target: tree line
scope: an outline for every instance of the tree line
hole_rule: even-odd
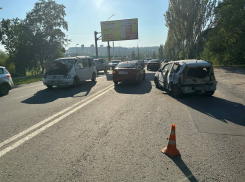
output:
[[[168,28],[168,34],[164,49],[164,54],[165,58],[170,60],[191,59],[201,59],[211,61],[217,65],[244,65],[245,63],[245,8],[245,0],[169,0],[169,7],[165,14],[166,25]]]
[[[12,19],[4,19],[1,21],[0,36],[0,41],[4,46],[6,50],[7,54],[3,53],[4,52],[0,53],[0,64],[6,67],[13,75],[18,76],[26,76],[26,69],[40,69],[43,74],[45,63],[46,63],[51,61],[58,57],[62,57],[65,52],[65,47],[69,41],[66,37],[65,33],[61,30],[68,30],[68,24],[64,18],[66,15],[65,10],[65,6],[61,4],[57,4],[54,0],[40,0],[35,3],[34,7],[31,11],[27,13],[25,19],[22,20],[18,18]]]

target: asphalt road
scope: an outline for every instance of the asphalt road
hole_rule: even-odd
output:
[[[220,76],[217,72],[216,77],[219,82],[217,90],[213,97],[205,97],[201,95],[189,95],[177,100],[162,90],[156,89],[153,80],[155,72],[146,70],[146,80],[139,85],[120,83],[115,87],[111,80],[111,76],[100,74],[96,82],[87,81],[75,88],[56,88],[49,90],[40,82],[21,86],[10,91],[9,95],[0,98],[0,181],[16,181],[20,182],[33,181],[148,181],[245,181],[245,139],[245,96],[240,95],[220,80]],[[166,148],[172,123],[176,125],[177,147],[182,155],[172,159],[161,153],[161,149]]]

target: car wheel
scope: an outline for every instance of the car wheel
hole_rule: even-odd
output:
[[[114,81],[114,84],[117,85],[118,85],[118,81]]]
[[[47,85],[48,89],[52,89],[54,87],[51,85]]]
[[[155,76],[154,80],[155,86],[156,88],[160,88],[157,78]]]
[[[8,84],[5,83],[1,85],[0,88],[0,94],[3,95],[7,95],[9,93],[9,89],[10,89]]]
[[[96,79],[96,74],[94,72],[92,75],[92,79],[90,79],[94,82]]]
[[[173,97],[176,98],[180,98],[182,95],[183,94],[181,88],[180,90],[179,86],[175,85],[173,85],[171,91]]]
[[[207,96],[212,96],[213,95],[215,91],[206,91],[204,95]]]
[[[105,73],[107,73],[107,69],[105,67],[104,72]]]
[[[78,80],[75,76],[73,82],[72,87],[76,87],[78,84]]]

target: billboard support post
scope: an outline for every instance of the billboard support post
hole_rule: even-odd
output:
[[[108,60],[110,63],[110,49],[109,40],[108,43]]]
[[[94,32],[95,40],[95,45],[96,57],[98,60],[98,52],[97,39],[98,41],[97,34],[98,34],[95,30]]]

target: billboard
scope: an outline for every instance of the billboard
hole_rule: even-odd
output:
[[[130,19],[111,21],[107,21],[101,22],[101,26],[102,42],[110,41],[129,40],[138,39],[138,20],[137,18],[135,19]]]

